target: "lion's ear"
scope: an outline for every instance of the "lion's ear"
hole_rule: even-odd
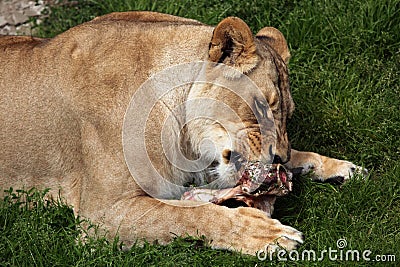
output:
[[[290,54],[285,37],[283,35],[280,31],[275,28],[271,27],[265,27],[258,32],[256,36],[259,39],[264,41],[278,53],[286,64],[288,64],[290,58]]]
[[[246,73],[250,71],[257,65],[258,57],[256,53],[256,47],[252,33],[246,23],[240,19],[235,17],[229,17],[221,21],[221,22],[215,27],[209,49],[209,60],[213,62],[223,63],[236,69],[243,73]]]

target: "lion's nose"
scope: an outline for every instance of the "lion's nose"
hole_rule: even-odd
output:
[[[273,164],[282,164],[282,160],[280,156],[276,155],[275,155],[273,160]]]
[[[283,164],[282,158],[280,156],[276,155],[275,155],[273,160],[273,164]]]

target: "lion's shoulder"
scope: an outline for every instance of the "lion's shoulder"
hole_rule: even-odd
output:
[[[153,23],[160,23],[160,22],[176,24],[195,25],[205,25],[198,21],[191,19],[184,18],[162,13],[146,11],[131,11],[129,12],[116,12],[94,18],[90,23],[95,23],[111,21],[111,22],[118,21],[132,22]]]

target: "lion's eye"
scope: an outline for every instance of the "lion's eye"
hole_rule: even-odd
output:
[[[254,104],[256,110],[258,114],[265,118],[267,117],[267,107],[262,101],[255,99]]]

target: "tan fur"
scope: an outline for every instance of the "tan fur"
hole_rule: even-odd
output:
[[[290,58],[290,54],[287,45],[287,43],[283,35],[280,31],[275,28],[271,27],[265,27],[258,32],[256,36],[259,38],[266,38],[268,43],[281,57],[284,60],[285,64],[288,64]]]
[[[238,18],[226,18],[215,29],[195,21],[152,12],[131,12],[127,13],[113,13],[75,27],[50,40],[27,37],[0,37],[0,187],[50,187],[55,197],[60,189],[62,197],[74,208],[74,212],[102,225],[112,236],[118,233],[123,241],[129,245],[137,239],[157,240],[163,244],[170,241],[174,235],[206,235],[215,247],[241,250],[246,253],[253,253],[276,241],[290,250],[303,241],[301,233],[270,218],[260,211],[252,208],[231,209],[211,204],[198,207],[182,207],[191,204],[180,201],[172,201],[174,205],[159,201],[145,194],[132,178],[125,163],[121,139],[123,118],[132,95],[152,75],[170,66],[200,60],[222,61],[246,74],[261,88],[274,114],[278,142],[276,152],[284,162],[290,158],[290,147],[286,131],[286,118],[293,112],[294,106],[290,94],[286,64],[289,53],[283,37],[278,31],[267,28],[260,31],[260,38],[253,37],[246,24]],[[247,126],[236,145],[229,144],[226,130],[205,120],[195,121],[182,130],[193,145],[187,156],[196,156],[197,139],[210,138],[216,142],[220,169],[233,169],[228,160],[223,160],[229,150],[246,151],[240,147],[246,138],[250,138],[251,158],[260,159],[260,138],[264,138],[248,109],[239,99],[220,89],[209,90],[204,87],[192,91],[187,95],[166,96],[162,103],[157,104],[150,116],[146,133],[148,153],[154,164],[172,182],[191,182],[193,177],[177,171],[165,159],[158,135],[169,110],[191,97],[211,96],[232,104]],[[294,152],[288,166],[295,168],[313,164],[318,179],[326,179],[333,175],[350,173],[348,164],[307,152]],[[161,192],[167,190],[161,185],[157,186],[149,180],[149,184]],[[208,179],[207,174],[199,174],[200,179]],[[165,192],[173,196],[177,192]]]
[[[256,46],[253,40],[253,36],[247,24],[240,19],[234,17],[230,17],[225,19],[214,29],[213,36],[210,43],[209,58],[210,61],[221,62],[234,67],[243,73],[247,73],[253,69],[257,64],[258,58],[256,54]],[[224,58],[224,53],[228,48],[228,46],[232,46],[232,51],[228,57]]]

